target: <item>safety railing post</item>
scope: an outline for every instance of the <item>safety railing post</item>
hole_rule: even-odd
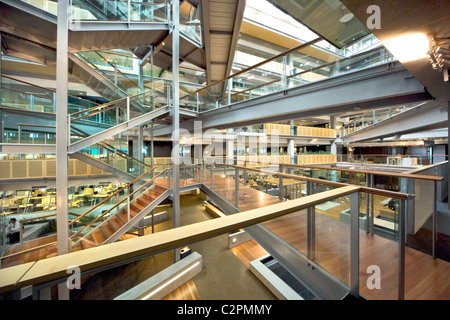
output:
[[[308,259],[313,260],[315,259],[315,206],[312,206],[307,208],[307,255]],[[310,181],[307,181],[307,195],[311,195],[315,193],[314,187],[314,183]]]
[[[406,233],[406,200],[402,199],[400,203],[399,222],[398,228],[399,232],[399,269],[398,282],[399,280],[398,289],[398,300],[404,300],[405,290],[405,255]]]
[[[370,203],[369,198],[370,200],[370,194],[368,193],[365,194],[366,200],[366,216],[365,225],[366,233],[369,233],[369,219]],[[370,180],[371,180],[370,176],[371,175],[366,173],[366,186],[369,187],[370,187]]]
[[[243,174],[243,185],[246,186],[247,180],[247,170],[244,169]],[[245,160],[244,162],[244,167],[248,166],[247,165],[247,163]]]
[[[211,189],[213,189],[214,173],[214,164],[211,164],[210,175],[211,179],[210,184]]]
[[[126,100],[127,102],[127,121],[131,120],[130,119],[130,99],[128,96]]]
[[[197,91],[196,96],[196,111],[198,114],[199,110],[199,104],[200,106],[199,98],[199,94]]]
[[[130,198],[128,195],[127,200],[127,208],[128,218],[128,222],[130,222],[130,214],[131,216],[130,212],[131,206],[130,202]]]
[[[359,192],[354,193],[350,194],[350,294],[355,297],[359,298],[359,196]]]
[[[237,166],[235,169],[235,205],[237,209],[239,206],[239,169]]]
[[[434,181],[433,186],[433,202],[432,223],[432,258],[435,259],[436,257],[437,236],[437,181]]]
[[[167,175],[168,181],[168,188],[169,190],[172,189],[171,186],[171,177],[170,179],[171,175],[170,172],[171,170],[169,169],[167,170],[168,176]]]

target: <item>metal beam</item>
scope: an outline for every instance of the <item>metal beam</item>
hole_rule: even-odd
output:
[[[447,127],[448,118],[448,113],[446,109],[434,102],[429,102],[411,109],[402,113],[350,134],[342,138],[342,143],[345,145],[356,142],[394,136],[400,134],[412,133],[427,130],[443,128]]]
[[[87,155],[80,152],[72,153],[69,157],[77,159],[102,170],[110,173],[119,178],[125,179],[125,180],[129,181],[133,181],[136,177],[128,173],[118,169],[108,164],[93,158]]]
[[[431,100],[432,98],[418,81],[414,79],[411,75],[401,64],[396,62],[388,69],[386,64],[335,77],[253,99],[237,103],[224,107],[207,111],[200,114],[200,118],[204,129],[214,128],[219,129],[285,120],[296,118],[319,116],[325,114],[330,115],[359,110],[367,110],[410,102]],[[181,127],[188,130],[194,130],[194,120],[189,120],[182,123]],[[155,130],[155,136],[168,135],[168,127],[162,127]],[[275,103],[278,108],[273,108]]]
[[[100,132],[90,136],[86,138],[71,144],[68,148],[69,153],[74,153],[108,138],[115,135],[135,127],[143,125],[149,122],[154,119],[162,116],[169,113],[169,108],[166,106],[147,113],[133,119]]]
[[[4,143],[0,144],[0,153],[9,154],[55,154],[56,152],[56,145],[50,145],[28,144],[19,144]]]
[[[148,31],[154,30],[156,31],[169,30],[169,23],[140,22],[116,21],[77,21],[70,24],[70,30],[73,31],[87,32],[98,31]]]

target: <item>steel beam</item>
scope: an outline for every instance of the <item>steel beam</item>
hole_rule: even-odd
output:
[[[332,115],[357,110],[367,110],[405,103],[430,100],[433,98],[426,92],[424,88],[400,63],[396,62],[390,69],[385,64],[347,74],[278,92],[258,98],[236,103],[220,108],[207,111],[200,114],[204,129],[214,128],[219,129],[256,124],[263,122],[279,121],[305,117],[319,116],[325,114]],[[182,123],[181,128],[189,130],[194,130],[194,120],[189,120]],[[155,135],[167,135],[170,128],[162,127],[155,130]]]
[[[81,32],[106,31],[149,31],[154,30],[156,31],[169,30],[169,23],[141,22],[130,22],[123,20],[125,21],[73,21],[70,25],[70,31]]]
[[[370,126],[357,131],[341,138],[343,144],[346,145],[356,142],[394,136],[400,133],[400,135],[409,133],[420,132],[426,130],[438,129],[447,127],[448,115],[446,108],[443,108],[438,104],[434,102],[429,102],[404,112]]]
[[[80,152],[77,152],[70,155],[71,158],[75,158],[88,164],[95,167],[107,172],[108,172],[119,178],[125,179],[127,181],[133,181],[136,177],[128,173],[118,169],[115,167],[101,161],[95,159],[91,157]]]
[[[90,136],[86,138],[71,144],[68,149],[70,153],[74,153],[97,143],[117,134],[121,133],[132,128],[143,125],[149,122],[154,119],[162,116],[169,113],[169,108],[166,106],[147,113],[133,119],[100,132]]]

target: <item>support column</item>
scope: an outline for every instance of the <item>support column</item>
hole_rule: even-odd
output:
[[[226,163],[230,164],[234,164],[234,139],[230,138],[231,134],[230,135],[226,135]],[[230,132],[234,131],[231,129],[226,130],[229,132]]]
[[[336,129],[336,117],[334,116],[330,116],[330,128],[332,129]]]
[[[290,157],[290,164],[295,164],[295,143],[294,139],[290,139],[289,141],[288,139],[288,154]]]
[[[143,148],[144,150],[144,126],[139,126],[138,129],[138,135],[136,151],[138,157],[137,158],[139,161],[144,162],[145,160],[144,153]],[[144,166],[140,165],[139,166],[139,173],[140,175],[144,173],[146,171]]]
[[[68,1],[59,1],[57,9],[57,57],[56,80],[56,161],[57,219],[57,252],[59,256],[69,252],[68,203],[68,155],[67,153],[69,140],[68,119],[68,27]],[[70,298],[69,291],[65,283],[58,284],[58,296],[60,300],[67,300]]]
[[[173,75],[172,88],[172,103],[173,123],[172,127],[173,131],[173,152],[172,152],[173,168],[173,227],[176,228],[180,227],[180,169],[179,142],[180,137],[179,130],[180,121],[179,106],[179,65],[180,61],[179,44],[179,0],[173,0],[172,3],[173,12],[172,41],[172,71]],[[175,249],[174,254],[174,261],[176,262],[180,260],[180,254],[179,249]]]

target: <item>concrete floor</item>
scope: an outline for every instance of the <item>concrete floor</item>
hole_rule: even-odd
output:
[[[227,248],[227,234],[190,245],[192,252],[197,252],[203,256],[203,271],[193,279],[202,300],[272,300],[276,298],[250,271],[239,258],[234,255],[232,251]],[[112,299],[167,267],[173,263],[173,250],[128,265],[103,272],[93,276],[83,282],[80,290],[74,290],[71,294],[71,299],[77,300],[82,299],[90,299],[94,300],[103,299],[107,300]],[[187,225],[211,219],[202,207],[203,201],[198,195],[189,194],[181,196],[181,226]],[[158,208],[155,212],[168,211],[169,220],[155,226],[155,233],[172,228],[172,207],[168,206]],[[147,228],[144,233],[151,234],[151,228]]]

